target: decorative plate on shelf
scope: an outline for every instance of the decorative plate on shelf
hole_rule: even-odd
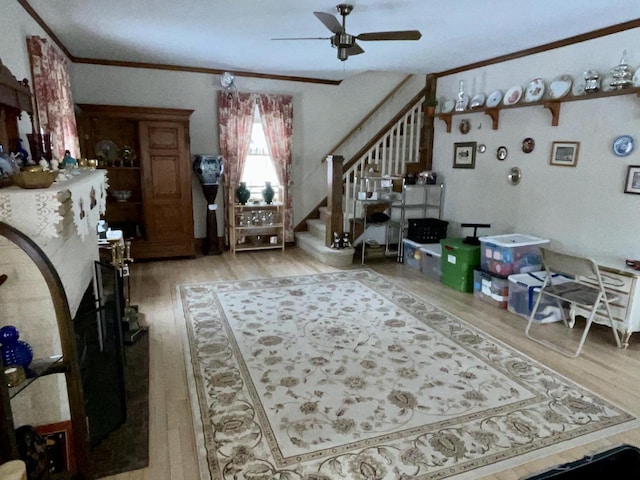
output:
[[[584,83],[574,83],[572,89],[572,95],[575,96],[581,96],[585,94],[586,92]]]
[[[545,92],[545,81],[541,78],[536,78],[531,81],[527,87],[525,94],[524,101],[527,102],[535,102],[541,100]]]
[[[548,96],[552,99],[558,99],[563,97],[567,95],[571,89],[573,81],[572,76],[565,74],[560,75],[553,80],[549,86],[549,92]]]
[[[517,104],[520,100],[522,96],[522,87],[518,86],[513,86],[506,92],[504,96],[503,103],[505,106],[509,106]]]
[[[633,78],[632,77],[633,86],[636,87],[640,87],[640,66],[635,72]]]
[[[456,102],[453,100],[446,100],[442,106],[441,114],[442,113],[451,113],[453,110],[455,106]]]
[[[487,99],[486,104],[487,107],[491,108],[495,107],[499,105],[501,101],[503,96],[503,92],[500,90],[494,90],[494,91],[490,93]]]
[[[109,140],[102,140],[97,142],[95,146],[95,153],[97,157],[102,157],[108,165],[112,164],[118,160],[119,150],[117,146],[113,141]]]
[[[485,103],[486,97],[484,93],[478,93],[473,96],[471,100],[470,107],[472,109],[479,108],[483,107]]]
[[[621,157],[627,156],[634,150],[635,146],[634,140],[631,136],[627,135],[623,135],[618,137],[614,140],[612,148],[615,155]]]

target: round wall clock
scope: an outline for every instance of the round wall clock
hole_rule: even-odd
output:
[[[525,153],[530,153],[534,150],[535,146],[535,142],[532,138],[528,137],[523,140],[522,145],[522,151]]]
[[[496,153],[496,158],[501,161],[505,160],[507,158],[508,152],[507,148],[504,146],[499,146]]]

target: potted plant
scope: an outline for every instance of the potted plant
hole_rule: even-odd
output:
[[[435,113],[435,109],[438,104],[438,100],[436,99],[435,95],[428,95],[425,100],[427,108],[427,114],[432,117]]]

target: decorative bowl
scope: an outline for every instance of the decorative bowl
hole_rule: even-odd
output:
[[[58,175],[58,171],[29,170],[17,172],[12,176],[13,183],[21,188],[28,189],[47,188],[52,184]]]
[[[124,202],[128,201],[132,194],[131,190],[114,190],[111,194],[116,200],[118,202]]]

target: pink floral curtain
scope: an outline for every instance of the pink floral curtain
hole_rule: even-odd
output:
[[[253,120],[254,97],[250,94],[236,92],[232,94],[225,91],[218,91],[218,112],[220,152],[224,160],[225,176],[225,186],[228,191],[228,196],[225,200],[229,199],[239,184],[250,145]],[[225,223],[225,232],[228,228],[228,223]]]
[[[275,166],[280,182],[285,188],[285,241],[294,241],[292,197],[290,193],[291,181],[292,149],[292,129],[293,115],[292,96],[261,94],[256,96],[256,102],[258,106],[270,154]]]
[[[33,36],[26,39],[30,59],[34,92],[36,104],[36,112],[37,124],[42,133],[52,133],[52,158],[61,159],[64,155],[65,150],[69,150],[74,158],[80,157],[80,150],[69,76],[65,57],[42,37]]]

